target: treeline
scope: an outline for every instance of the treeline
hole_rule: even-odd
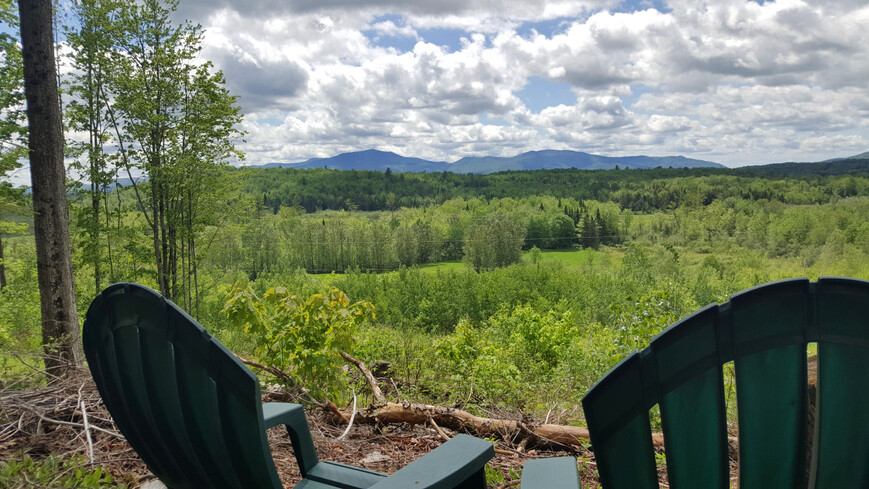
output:
[[[351,270],[380,272],[435,262],[461,260],[474,269],[492,269],[518,262],[524,249],[598,248],[604,246],[623,246],[631,243],[679,247],[702,253],[752,249],[771,257],[799,258],[806,267],[818,262],[837,265],[846,276],[869,252],[869,196],[831,198],[829,203],[786,204],[776,201],[730,197],[710,202],[691,201],[665,210],[639,213],[621,207],[617,202],[579,201],[548,196],[536,196],[519,199],[452,199],[439,205],[375,212],[323,211],[309,214],[295,208],[281,208],[277,214],[261,209],[253,214],[240,214],[234,223],[215,231],[215,243],[206,262],[206,266],[245,272],[250,278],[301,269],[311,273],[345,272]],[[817,186],[805,186],[805,195],[822,193]],[[855,187],[865,186],[867,179],[854,178]]]
[[[543,195],[574,199],[617,202],[622,208],[640,212],[647,212],[694,204],[707,205],[714,201],[733,197],[752,201],[765,200],[791,204],[811,204],[829,202],[831,198],[869,195],[869,161],[856,160],[848,162],[774,165],[744,169],[718,169],[714,168],[633,170],[545,170],[504,172],[486,175],[448,173],[399,173],[370,171],[280,168],[246,170],[243,188],[264,207],[276,213],[281,207],[297,207],[310,213],[319,210],[353,210],[376,211],[437,205],[454,198],[520,198]]]
[[[309,273],[343,272],[348,270],[383,271],[441,261],[463,260],[475,269],[491,269],[519,262],[523,248],[556,249],[576,246],[596,248],[603,244],[615,244],[623,241],[629,221],[615,204],[548,197],[535,197],[523,199],[494,199],[488,202],[480,199],[453,199],[436,206],[377,212],[328,211],[309,214],[290,208],[281,208],[277,214],[259,211],[254,218],[241,217],[235,225],[221,231],[209,264],[221,268],[242,269],[253,279],[262,274],[304,269]]]
[[[360,271],[380,272],[446,261],[463,261],[474,270],[492,269],[519,262],[523,250],[622,247],[632,243],[686,248],[703,253],[751,248],[770,257],[797,257],[805,265],[835,262],[844,276],[857,267],[869,249],[869,176],[849,175],[788,177],[735,175],[713,169],[512,172],[494,175],[415,174],[279,169],[274,173],[225,169],[245,190],[237,193],[215,192],[205,219],[192,230],[196,254],[177,255],[182,286],[203,281],[196,274],[212,275],[235,271],[252,278],[301,270],[313,273]],[[80,289],[96,292],[95,275],[102,272],[114,281],[150,281],[159,274],[155,266],[152,229],[131,188],[113,190],[104,194],[102,218],[103,268],[89,267],[98,248],[91,246],[92,201],[87,193],[73,199],[73,244]],[[316,210],[309,212],[302,205],[276,205],[254,191],[263,175],[290,175],[284,184],[316,188],[319,198],[342,202],[349,210]],[[363,212],[353,200],[371,181],[387,182],[396,193],[411,187],[424,194],[426,186],[440,185],[440,194],[410,196],[407,202],[388,196],[388,209]],[[552,187],[565,188],[572,178],[581,183],[573,193],[605,194],[609,200],[581,199],[559,195],[529,195],[522,197],[485,197],[512,189],[521,194]],[[449,188],[479,195],[440,200],[450,194]],[[5,264],[13,263],[18,252],[6,250]],[[185,306],[196,312],[198,302],[185,296]],[[378,199],[376,185],[369,195]],[[598,182],[596,190],[584,182]],[[474,188],[458,186],[463,181]]]

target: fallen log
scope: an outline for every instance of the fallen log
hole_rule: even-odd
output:
[[[517,420],[480,417],[463,410],[448,407],[406,403],[387,403],[379,406],[374,406],[358,412],[354,422],[365,424],[386,424],[407,423],[412,425],[427,424],[432,419],[438,426],[483,437],[495,437],[515,442],[521,439],[532,438],[533,446],[548,446],[575,451],[582,448],[583,441],[589,438],[588,429],[584,427],[548,424],[533,426]],[[351,413],[330,403],[326,410],[333,420],[345,423],[349,422]],[[657,449],[663,449],[663,437],[658,434],[653,439]]]
[[[585,449],[590,436],[588,429],[584,427],[551,424],[531,425],[515,420],[480,417],[459,409],[421,404],[387,402],[373,375],[361,360],[341,351],[341,356],[356,366],[369,384],[375,397],[377,404],[365,410],[356,412],[355,422],[364,424],[403,423],[414,425],[431,423],[437,427],[446,427],[453,430],[483,437],[495,437],[528,446],[552,448],[570,451],[577,451]],[[329,400],[322,409],[335,421],[349,423],[353,414],[345,409],[340,409]],[[664,437],[662,433],[653,432],[651,436],[655,451],[665,451]],[[728,437],[729,453],[732,458],[736,459],[738,455],[738,438]]]
[[[388,424],[407,423],[413,425],[426,424],[433,420],[438,426],[483,437],[494,437],[515,442],[530,438],[531,446],[545,448],[554,448],[572,451],[584,449],[589,438],[589,433],[586,427],[552,424],[530,425],[517,420],[480,417],[463,410],[441,406],[406,403],[388,403],[381,405],[376,405],[358,412],[354,422],[364,424]],[[329,402],[325,410],[333,420],[342,423],[348,423],[351,415],[350,410],[342,409]],[[664,451],[664,434],[652,432],[652,441],[657,451]],[[736,457],[738,444],[737,437],[729,437],[730,453],[732,457]]]

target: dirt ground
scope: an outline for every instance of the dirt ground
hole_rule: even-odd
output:
[[[88,373],[83,372],[55,385],[33,389],[16,390],[8,387],[0,393],[0,460],[27,455],[39,460],[51,454],[66,457],[76,454],[89,458],[89,446],[93,449],[93,463],[107,469],[117,481],[124,482],[134,488],[153,480],[153,476],[114,426]],[[320,459],[336,461],[385,473],[392,473],[440,445],[443,440],[433,427],[402,424],[378,427],[355,424],[346,438],[336,441],[347,426],[334,426],[317,412],[308,411],[309,422]],[[504,441],[496,441],[496,458],[489,462],[490,488],[518,487],[521,467],[528,459],[565,455],[565,453],[525,451]],[[290,441],[283,429],[277,428],[269,431],[268,435],[274,459],[285,488],[292,488],[301,478],[293,456]],[[583,488],[598,486],[592,452],[576,453]],[[82,405],[87,416],[91,441],[87,441]],[[455,432],[443,429],[447,436],[454,436]]]

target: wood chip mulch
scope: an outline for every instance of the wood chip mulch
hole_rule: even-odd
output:
[[[77,454],[87,459],[92,446],[94,464],[107,469],[117,481],[129,484],[132,489],[152,480],[153,476],[121,435],[104,406],[88,372],[83,371],[46,387],[17,390],[11,387],[0,391],[0,462],[26,455],[39,460],[51,454],[65,458]],[[442,440],[434,428],[426,426],[394,425],[380,427],[356,425],[344,439],[336,441],[346,427],[332,425],[316,412],[308,411],[309,421],[320,459],[334,461],[385,473],[393,473],[441,444]],[[490,488],[518,487],[522,463],[532,458],[565,455],[551,452],[522,451],[499,440],[496,446],[496,457],[490,461]],[[285,488],[292,488],[301,479],[285,429],[270,429],[268,436],[277,468]],[[598,486],[592,453],[576,453],[583,488]],[[87,441],[82,404],[90,427],[91,441]],[[444,429],[448,436],[454,436],[454,432]]]

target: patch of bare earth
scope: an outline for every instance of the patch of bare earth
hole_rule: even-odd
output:
[[[89,374],[83,371],[46,387],[22,390],[6,389],[0,392],[0,461],[17,458],[25,454],[40,460],[50,454],[63,457],[79,454],[87,460],[93,453],[92,465],[99,465],[108,470],[116,480],[137,487],[153,479],[148,469],[119,432],[102,402]],[[337,440],[347,426],[333,424],[334,417],[318,411],[308,411],[309,423],[320,458],[391,474],[439,446],[445,437],[455,436],[456,432],[447,428],[403,423],[386,425],[354,425],[345,439]],[[506,437],[496,441],[496,457],[488,463],[492,469],[490,488],[518,487],[521,466],[528,459],[564,455],[558,452],[526,450],[520,445],[513,446]],[[285,488],[292,488],[301,479],[285,429],[276,428],[269,431],[268,436],[277,469]],[[582,450],[576,453],[583,488],[598,486],[592,452]]]

